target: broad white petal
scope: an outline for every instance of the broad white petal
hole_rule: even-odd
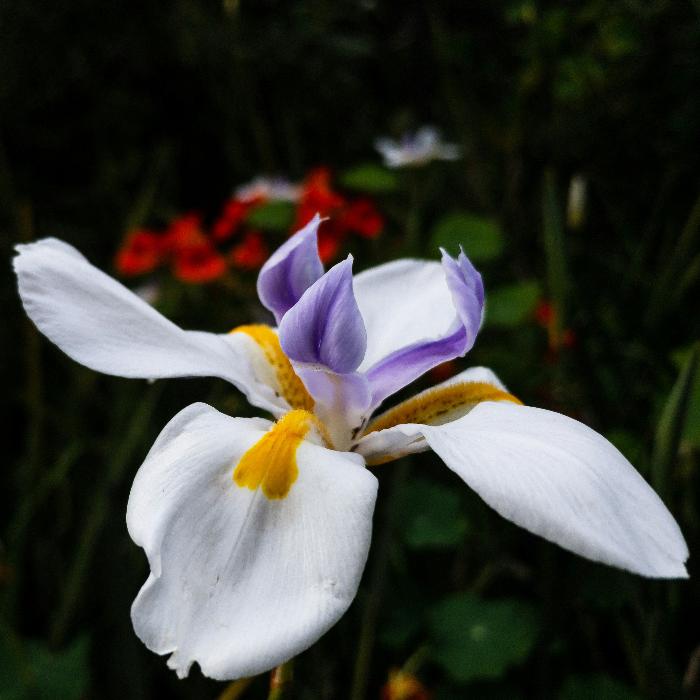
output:
[[[152,573],[134,602],[131,615],[137,635],[154,652],[171,655],[167,664],[185,677],[192,663],[197,662],[205,675],[218,679],[231,679],[259,674],[293,657],[311,645],[341,617],[354,598],[368,552],[377,482],[358,455],[335,452],[303,440],[297,451],[298,475],[285,499],[269,500],[261,492],[239,487],[232,480],[233,471],[243,453],[261,438],[269,423],[254,419],[234,419],[201,404],[186,408],[165,428],[136,476],[129,499],[127,522],[132,538],[146,550]]]
[[[244,392],[252,403],[276,414],[286,409],[286,403],[275,395],[274,389],[260,379],[260,353],[252,342],[241,334],[226,335],[182,330],[121,284],[93,266],[75,248],[55,239],[45,239],[35,243],[18,246],[14,264],[18,278],[20,295],[26,311],[39,330],[74,360],[94,370],[117,376],[153,379],[182,376],[215,376],[228,380]]]
[[[585,557],[650,577],[677,578],[688,576],[684,565],[688,551],[679,527],[660,499],[642,477],[612,444],[590,428],[568,417],[546,410],[507,403],[486,402],[481,404],[461,419],[441,426],[413,426],[414,430],[422,432],[431,447],[445,463],[501,515],[526,529]]]
[[[391,353],[413,343],[424,339],[441,337],[448,332],[455,319],[455,309],[442,266],[438,262],[404,259],[378,266],[360,273],[354,277],[354,293],[367,330],[367,350],[358,371],[364,371]]]
[[[371,464],[378,464],[396,459],[409,454],[425,451],[430,448],[423,434],[416,431],[414,425],[407,426],[399,425],[398,426],[370,433],[360,439],[355,449],[360,454]],[[485,383],[490,384],[502,391],[507,391],[505,386],[493,371],[485,367],[471,367],[448,379],[406,400],[408,402],[423,395],[460,383]]]

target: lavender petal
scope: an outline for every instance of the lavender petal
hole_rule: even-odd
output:
[[[484,298],[484,289],[481,276],[463,252],[455,260],[443,250],[442,264],[456,313],[455,322],[444,336],[413,343],[390,354],[369,368],[366,374],[372,388],[372,406],[377,406],[385,399],[439,364],[464,355],[472,348],[483,318]]]
[[[317,231],[322,219],[317,213],[308,224],[290,237],[284,244],[277,249],[261,268],[257,282],[258,295],[263,305],[273,313],[278,324],[284,315],[301,297],[304,292],[323,275],[323,265],[318,254],[317,241]]]
[[[293,362],[318,365],[337,373],[344,374],[355,371],[364,357],[367,342],[365,326],[353,293],[352,280],[352,256],[333,267],[305,291],[299,300],[282,318],[279,328],[279,335],[282,349]]]

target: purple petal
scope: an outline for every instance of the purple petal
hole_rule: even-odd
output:
[[[306,290],[323,275],[323,265],[318,254],[317,239],[317,231],[322,219],[317,213],[306,226],[293,235],[273,253],[260,270],[257,282],[258,295],[263,305],[273,313],[278,324],[284,315],[301,297]]]
[[[355,371],[364,357],[366,346],[366,329],[353,293],[352,280],[352,256],[336,265],[305,291],[298,302],[284,315],[279,327],[279,335],[282,348],[290,359],[299,363],[320,365],[337,373],[344,374]]]
[[[446,275],[446,280],[452,296],[456,311],[466,331],[468,347],[465,352],[472,348],[483,318],[484,300],[484,288],[481,276],[461,249],[456,261],[445,250],[441,248],[442,256],[442,265]]]
[[[372,405],[377,406],[387,397],[413,381],[432,368],[446,361],[465,355],[473,345],[483,317],[484,297],[483,283],[480,275],[462,250],[456,261],[443,250],[442,264],[457,316],[453,325],[446,335],[439,338],[429,339],[408,345],[392,353],[375,364],[367,371],[366,375],[372,387]]]

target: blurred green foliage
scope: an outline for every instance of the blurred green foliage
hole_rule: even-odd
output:
[[[434,227],[430,243],[434,249],[442,247],[453,255],[458,254],[461,247],[475,264],[477,264],[497,258],[503,253],[503,237],[499,226],[495,220],[466,213],[453,213],[441,218]]]
[[[5,0],[0,6],[0,251],[8,262],[14,242],[49,235],[62,236],[107,270],[127,228],[167,221],[174,213],[197,209],[210,218],[232,188],[263,172],[297,179],[319,163],[337,170],[343,187],[373,195],[388,221],[381,239],[353,242],[357,269],[408,253],[436,257],[436,245],[463,246],[484,273],[488,319],[467,363],[491,366],[523,401],[567,413],[606,433],[662,491],[695,556],[700,549],[700,376],[687,370],[691,348],[700,335],[700,5],[689,0],[500,1],[491,3],[298,0],[294,3],[183,0],[118,4]],[[393,464],[376,470],[382,484],[375,543],[360,594],[347,616],[296,663],[295,698],[345,698],[358,677],[375,699],[390,667],[402,665],[426,648],[416,672],[438,698],[691,698],[700,695],[699,583],[652,582],[577,559],[498,518],[430,454],[413,458],[407,479],[392,481]],[[124,515],[131,479],[160,428],[183,406],[202,399],[233,415],[251,415],[243,399],[216,379],[144,383],[97,375],[69,361],[34,331],[21,310],[9,265],[0,283],[4,322],[2,380],[7,441],[0,490],[0,698],[216,698],[225,687],[194,672],[182,682],[132,634],[128,609],[147,573],[145,558],[126,533]],[[253,274],[245,273],[232,284],[195,287],[160,278],[159,309],[184,326],[216,331],[264,318],[255,298]],[[393,135],[432,122],[462,147],[463,160],[406,172],[385,170],[371,144],[381,134]],[[290,206],[257,208],[254,224],[281,239],[292,218]],[[567,195],[574,176],[585,182],[584,215],[566,217]],[[555,312],[543,325],[534,312],[544,298]],[[258,680],[243,697],[266,697],[265,680]]]

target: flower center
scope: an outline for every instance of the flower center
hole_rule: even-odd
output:
[[[295,372],[290,361],[281,348],[278,336],[269,326],[263,324],[242,325],[230,331],[233,333],[244,333],[254,341],[262,351],[266,359],[272,368],[276,379],[279,393],[293,409],[313,410],[314,402],[301,380]]]
[[[464,415],[476,405],[484,401],[507,401],[522,404],[516,397],[486,382],[460,382],[443,387],[428,389],[390,409],[370,422],[364,434],[386,429],[405,423],[415,423],[431,425],[439,425],[456,419]]]
[[[238,487],[254,490],[261,488],[264,495],[270,500],[283,499],[287,496],[299,473],[296,457],[297,449],[311,428],[316,428],[320,436],[324,438],[325,429],[315,416],[307,411],[298,409],[286,414],[250,448],[244,453],[233,471],[233,480]]]

